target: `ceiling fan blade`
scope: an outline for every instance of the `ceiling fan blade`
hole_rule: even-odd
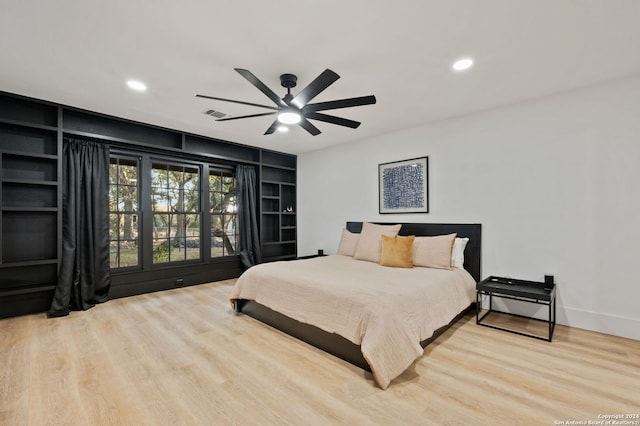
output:
[[[235,70],[274,102],[277,106],[286,107],[287,105],[280,97],[262,82],[253,74],[247,70],[238,68],[234,68]]]
[[[291,103],[300,108],[304,107],[308,102],[340,78],[338,74],[328,68],[315,79],[300,92],[295,96]]]
[[[311,119],[317,120],[334,124],[347,127],[354,128],[352,129],[358,128],[361,123],[357,121],[347,119],[324,114],[320,113],[312,112],[305,114],[306,118]]]
[[[277,113],[275,112],[268,112],[266,113],[262,113],[249,115],[241,116],[237,116],[226,118],[217,119],[214,121],[227,121],[240,119],[256,117],[271,115],[273,115]]]
[[[302,117],[300,122],[298,124],[302,127],[308,132],[312,135],[315,136],[321,133],[321,131],[311,123],[304,117]]]
[[[228,99],[204,95],[197,94],[194,96],[203,98],[216,100],[228,102],[240,104],[252,106],[275,110],[279,109],[277,107],[269,106],[258,104],[242,101]]]
[[[265,135],[273,134],[277,129],[279,126],[279,121],[277,120],[275,120],[272,125],[268,128],[264,134]]]
[[[372,95],[368,95],[370,96],[357,97],[317,103],[305,105],[302,109],[303,113],[326,110],[352,107],[372,104],[376,104],[376,98]]]

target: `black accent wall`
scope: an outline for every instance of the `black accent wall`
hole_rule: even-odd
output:
[[[80,137],[108,144],[115,150],[137,152],[223,166],[255,165],[259,180],[258,211],[262,250],[264,262],[295,258],[297,254],[296,203],[296,156],[149,125],[7,93],[0,92],[0,168],[1,174],[0,199],[0,318],[47,311],[57,280],[61,249],[62,223],[62,141],[64,136]],[[161,266],[140,270],[113,273],[110,297],[115,298],[238,277],[243,270],[237,255],[221,258],[212,258],[186,265]]]

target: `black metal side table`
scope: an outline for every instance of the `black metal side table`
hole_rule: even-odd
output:
[[[556,322],[556,287],[555,283],[536,282],[495,276],[491,276],[477,283],[476,314],[476,324],[521,335],[551,342]],[[527,318],[548,323],[548,339],[542,337],[484,323],[483,320],[493,312],[497,312],[514,316]],[[544,305],[548,305],[548,319],[544,320],[497,310],[493,309],[493,297],[515,300]],[[482,296],[489,296],[489,308],[486,313],[480,317],[480,313],[482,308]]]

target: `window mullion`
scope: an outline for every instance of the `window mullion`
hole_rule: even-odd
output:
[[[210,167],[208,164],[204,164],[202,168],[202,176],[200,184],[201,209],[200,216],[202,225],[200,238],[201,256],[205,263],[211,261],[211,243],[212,239],[211,218],[211,211],[209,180]]]
[[[142,224],[142,263],[143,269],[150,269],[153,263],[153,226],[151,176],[151,159],[147,156],[143,156],[140,162],[140,170],[138,178],[140,182],[139,190],[140,192],[140,208],[139,206],[140,215],[139,219]]]

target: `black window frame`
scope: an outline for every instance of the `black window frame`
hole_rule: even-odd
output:
[[[116,272],[136,271],[143,269],[143,239],[141,199],[141,160],[139,156],[116,153],[111,153],[109,160],[110,169],[109,172],[109,205],[112,205],[111,193],[112,193],[111,167],[115,159],[115,164],[119,166],[122,160],[136,164],[136,198],[137,210],[115,210],[109,209],[109,218],[110,222],[109,227],[110,259],[110,270]],[[132,221],[136,222],[137,230],[137,238],[121,239],[119,231],[115,232],[116,240],[112,239],[113,232],[112,225],[112,215],[132,215]],[[120,255],[121,241],[136,241],[137,249],[137,264],[129,266],[120,266]],[[114,267],[111,263],[111,244],[116,241],[118,265]],[[120,184],[120,174],[116,174],[116,199],[113,205],[119,207],[119,188],[122,186],[135,186]],[[121,222],[118,217],[118,224]]]
[[[203,164],[186,160],[182,161],[152,156],[150,157],[149,170],[143,173],[148,174],[151,198],[148,201],[150,206],[151,228],[151,233],[152,237],[151,242],[147,242],[152,254],[150,268],[163,268],[188,264],[195,264],[204,263],[206,260],[203,254],[203,192]],[[157,189],[167,189],[167,201],[170,205],[171,199],[169,193],[177,189],[169,187],[169,183],[167,180],[167,187],[162,187],[154,184],[153,179],[153,175],[154,165],[159,165],[166,166],[167,170],[173,169],[182,169],[183,174],[186,168],[197,170],[197,177],[198,181],[195,189],[188,190],[197,194],[198,199],[195,205],[197,210],[191,211],[184,210],[178,211],[167,211],[155,210],[153,206],[154,192]],[[197,215],[198,228],[197,247],[189,247],[191,244],[187,242],[195,239],[186,237],[186,228],[184,236],[171,237],[171,218],[181,216],[185,217]],[[168,215],[169,219],[169,236],[164,238],[158,238],[154,236],[156,219],[156,215]],[[165,262],[158,262],[155,260],[159,255],[158,246],[155,245],[155,241],[161,239],[168,240],[168,254],[169,260]],[[184,258],[177,260],[171,260],[172,239],[184,239],[184,245],[181,247],[179,243],[177,248],[184,248]],[[186,252],[190,248],[198,248],[198,257],[189,259]]]
[[[222,173],[233,178],[233,182],[237,184],[236,165],[213,159],[189,155],[172,156],[168,153],[151,150],[142,150],[118,145],[111,147],[110,158],[121,158],[137,161],[138,208],[137,217],[138,265],[130,267],[111,267],[111,273],[115,275],[122,275],[153,272],[157,270],[179,268],[191,265],[212,265],[218,263],[226,264],[231,260],[239,257],[237,246],[239,240],[237,224],[237,198],[236,205],[235,241],[232,241],[234,248],[234,253],[224,252],[224,255],[212,256],[211,241],[213,237],[210,196],[209,179],[209,173]],[[152,202],[153,195],[152,182],[152,169],[154,164],[193,167],[199,170],[197,190],[199,194],[198,212],[199,218],[199,236],[197,240],[199,247],[199,258],[157,263],[153,261],[154,220]]]
[[[239,235],[237,219],[237,196],[236,192],[237,184],[237,177],[234,169],[232,169],[210,166],[207,178],[208,194],[208,212],[210,224],[209,232],[210,248],[210,258],[213,260],[238,255],[237,251],[238,245]],[[229,212],[224,210],[224,203],[220,203],[220,210],[215,210],[216,204],[210,201],[217,196],[221,199],[233,199],[234,212]],[[216,235],[217,229],[214,229],[214,216],[221,216],[222,225],[221,229],[222,235]],[[221,238],[222,255],[214,255],[214,239]],[[220,188],[212,188],[210,184],[212,175],[220,176]],[[230,191],[225,191],[223,187],[223,178],[231,178],[233,183]],[[231,218],[234,224],[233,229],[233,233],[229,235],[224,224],[228,223],[227,218]],[[229,249],[228,244],[232,247],[233,253],[228,253]]]

